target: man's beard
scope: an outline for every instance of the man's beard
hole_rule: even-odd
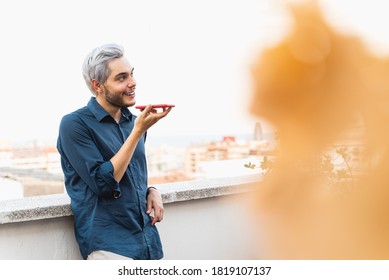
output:
[[[128,107],[133,105],[134,104],[126,103],[123,100],[123,94],[114,93],[110,92],[106,87],[105,89],[105,98],[108,103],[116,107],[120,107],[120,108],[124,107]]]

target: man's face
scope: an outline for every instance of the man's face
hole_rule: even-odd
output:
[[[129,107],[135,105],[135,94],[136,82],[133,77],[133,73],[134,69],[129,63],[126,58],[122,57],[121,58],[115,59],[109,62],[108,66],[111,72],[107,80],[103,85],[103,91],[101,95],[105,102],[109,103],[109,105],[117,107]]]

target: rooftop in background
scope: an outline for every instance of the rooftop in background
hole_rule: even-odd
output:
[[[239,135],[215,135],[207,136],[155,137],[151,135],[147,138],[147,156],[149,179],[149,185],[173,182],[181,182],[201,179],[220,178],[229,178],[239,176],[255,174],[259,172],[243,168],[248,161],[259,161],[262,154],[271,151],[272,147],[269,143],[273,138],[271,134],[263,134],[258,123],[251,134]],[[42,140],[21,145],[0,146],[0,177],[9,179],[2,182],[0,188],[2,192],[9,192],[12,198],[64,193],[63,174],[60,165],[60,158],[55,146],[47,145]],[[9,197],[4,195],[3,199]]]

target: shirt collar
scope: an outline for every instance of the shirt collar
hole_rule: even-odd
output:
[[[130,111],[127,107],[123,107],[121,108],[122,114],[122,116],[127,120],[131,121],[132,119],[132,115]]]
[[[95,97],[91,97],[87,105],[87,106],[98,121],[100,122],[105,118],[109,116],[110,117],[111,117],[109,113],[97,102]],[[122,116],[128,120],[130,120],[132,119],[132,115],[128,108],[124,107],[122,109],[121,107],[122,115]]]

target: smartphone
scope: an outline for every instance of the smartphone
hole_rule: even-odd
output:
[[[156,105],[152,105],[152,108],[156,109],[157,108],[168,108],[175,107],[175,105],[171,104],[154,104]],[[148,105],[139,105],[134,107],[137,109],[144,110],[147,106]]]

